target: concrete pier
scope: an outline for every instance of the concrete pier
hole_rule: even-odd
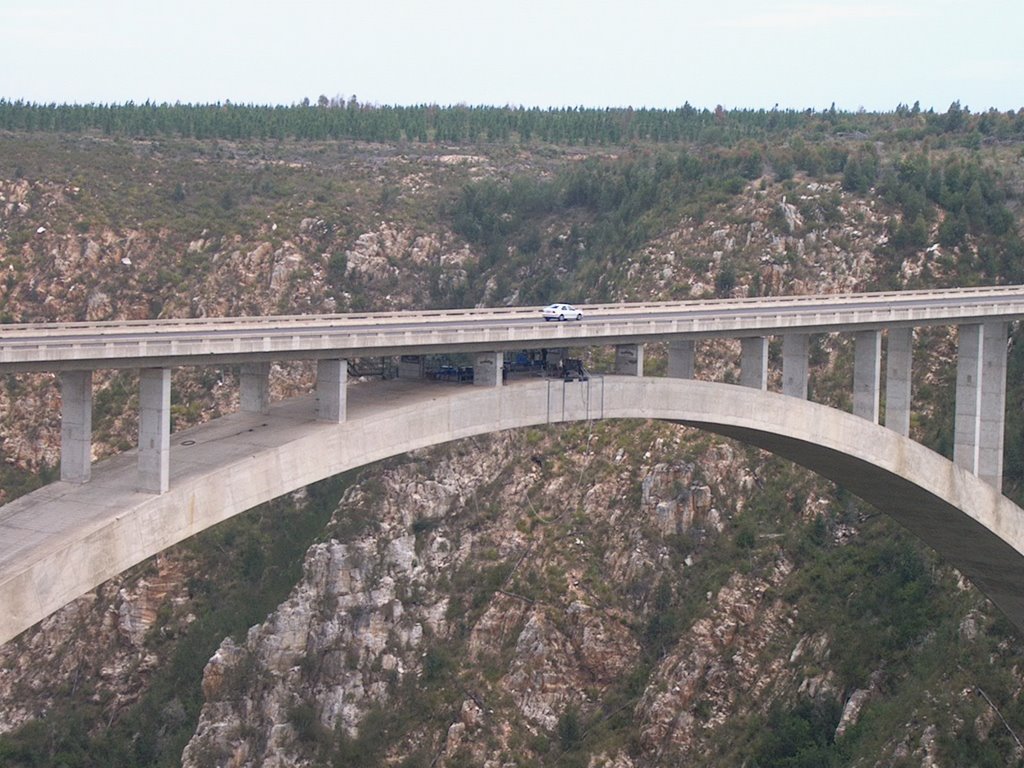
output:
[[[787,334],[783,339],[783,394],[807,400],[808,390],[808,358],[809,338],[808,334]]]
[[[139,411],[138,484],[141,491],[159,494],[166,493],[169,487],[170,425],[170,370],[165,368],[140,370]]]
[[[687,339],[677,339],[669,342],[668,349],[667,376],[672,378],[691,379],[695,378],[695,341]]]
[[[643,376],[644,354],[644,348],[642,344],[622,344],[616,345],[615,368],[615,373],[621,375]]]
[[[954,464],[977,475],[979,464],[978,450],[980,441],[981,409],[982,348],[984,331],[982,324],[960,325],[957,359],[956,399],[954,429]]]
[[[999,490],[1002,485],[1007,353],[1007,325],[1004,321],[960,326],[957,368],[956,407],[954,431],[954,461],[957,466],[975,474]]]
[[[746,387],[763,390],[767,390],[768,337],[748,337],[741,339],[741,361],[740,384]]]
[[[983,324],[982,369],[978,461],[978,476],[998,489],[1002,488],[1004,441],[1008,325],[1003,322],[991,322]]]
[[[334,423],[345,422],[347,415],[347,360],[341,359],[320,359],[317,364],[316,393],[316,415],[318,420]]]
[[[855,333],[853,408],[853,414],[869,420],[873,423],[879,423],[880,388],[881,335],[879,331],[859,331]]]
[[[500,386],[502,381],[503,354],[499,352],[484,352],[474,354],[473,361],[473,385],[478,386]]]
[[[269,382],[270,362],[254,362],[252,363],[242,363],[240,373],[240,408],[243,412],[264,414],[269,413],[270,405]]]
[[[913,328],[890,328],[887,332],[886,389],[885,426],[903,436],[909,436],[911,405],[911,383]]]
[[[91,476],[92,389],[92,371],[67,371],[60,374],[60,386],[62,402],[61,411],[61,480],[74,483],[87,483]]]
[[[401,355],[399,359],[397,374],[400,379],[418,379],[424,377],[424,370],[425,366],[423,357],[419,355]]]

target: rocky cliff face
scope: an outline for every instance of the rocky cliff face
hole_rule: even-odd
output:
[[[502,435],[457,452],[433,451],[379,472],[372,501],[361,486],[341,500],[334,522],[380,510],[367,530],[346,542],[333,537],[309,550],[302,580],[288,600],[240,643],[228,638],[210,661],[203,677],[207,703],[184,757],[184,765],[316,765],[338,741],[366,739],[367,717],[380,710],[405,712],[406,721],[375,747],[398,764],[412,753],[432,765],[512,765],[572,753],[572,722],[595,723],[626,711],[635,734],[627,745],[610,735],[607,748],[591,755],[590,765],[710,764],[736,722],[799,696],[842,710],[841,729],[854,728],[871,690],[845,691],[830,661],[830,632],[805,634],[797,624],[798,608],[782,598],[797,570],[782,548],[753,555],[746,571],[725,574],[697,599],[680,593],[691,585],[681,572],[699,571],[738,520],[738,507],[756,491],[764,468],[720,441],[708,441],[693,455],[691,433],[664,425],[640,430],[624,446],[614,443],[612,428],[566,436]],[[407,711],[409,688],[445,691],[437,711],[430,715]],[[694,620],[678,634],[659,635],[659,625],[685,601]],[[813,493],[803,498],[794,523],[815,518],[830,501]],[[832,533],[834,547],[850,541],[851,528],[839,526]],[[560,457],[557,473],[531,457]]]
[[[0,699],[2,703],[0,730],[4,732],[46,717],[52,708],[68,697],[80,696],[114,713],[135,702],[148,682],[154,669],[165,660],[162,653],[152,647],[150,633],[158,623],[164,637],[173,637],[196,618],[188,611],[187,562],[180,557],[162,557],[125,573],[58,611],[18,640],[0,647]],[[178,612],[174,622],[158,621],[160,612]],[[184,716],[171,707],[168,717]]]
[[[266,622],[252,629],[242,644],[228,638],[208,664],[203,681],[207,699],[196,735],[184,753],[185,765],[278,765],[317,764],[301,719],[311,715],[324,733],[358,737],[362,721],[373,707],[403,707],[395,698],[405,685],[433,676],[442,654],[452,666],[445,673],[462,690],[448,722],[421,726],[407,741],[429,745],[442,765],[469,755],[473,764],[502,765],[504,755],[526,756],[513,723],[535,735],[553,734],[568,711],[595,712],[611,688],[623,685],[642,660],[641,624],[653,611],[649,585],[672,574],[665,550],[667,537],[717,535],[723,524],[714,489],[729,481],[717,474],[697,483],[698,466],[666,461],[680,442],[679,429],[657,429],[638,478],[616,445],[588,449],[588,437],[567,441],[557,452],[571,471],[555,474],[523,454],[552,455],[546,435],[528,451],[523,435],[502,435],[455,453],[433,451],[379,474],[381,496],[370,501],[359,486],[341,501],[336,517],[360,516],[370,504],[379,512],[364,534],[345,542],[332,538],[308,551],[302,583]],[[676,740],[683,755],[692,741],[677,729],[655,733],[675,702],[643,700],[629,704],[650,727],[652,749],[661,750]],[[753,630],[753,586],[730,584],[708,600]],[[741,462],[719,460],[726,447],[715,445],[700,469],[742,474]],[[669,680],[678,691],[678,665],[667,665],[649,691]],[[638,481],[643,491],[639,509],[626,506]],[[711,617],[694,634],[719,635]],[[642,592],[632,595],[623,586],[640,584]]]
[[[868,765],[953,765],[943,733],[992,745],[1007,766],[1021,755],[1005,734],[1020,717],[949,693],[957,685],[1020,692],[1019,650],[973,591],[964,591],[954,643],[985,650],[1000,672],[998,681],[959,674],[927,679],[919,697],[905,691],[905,667],[894,673],[869,653],[867,673],[851,676],[845,648],[860,586],[833,599],[854,606],[835,624],[809,627],[804,617],[819,609],[800,601],[806,578],[824,584],[803,539],[833,553],[857,548],[866,514],[834,490],[797,471],[773,486],[779,467],[761,454],[672,425],[627,423],[530,430],[459,443],[367,469],[337,501],[332,521],[305,554],[301,580],[265,620],[205,651],[201,713],[180,760],[187,766],[398,765],[539,765],[640,766],[739,764],[756,749],[769,755],[765,723],[801,702],[834,716],[823,732],[855,735],[879,721],[877,702],[906,712],[900,730],[871,737]],[[339,311],[420,306],[463,289],[481,265],[480,253],[415,205],[467,180],[508,172],[495,158],[441,155],[413,158],[372,148],[342,169],[356,180],[331,198],[318,188],[242,222],[235,230],[126,224],[81,211],[95,191],[46,178],[0,180],[0,225],[10,236],[0,239],[0,305],[8,319],[53,320]],[[874,278],[892,214],[871,198],[842,191],[838,181],[777,183],[768,177],[750,184],[725,208],[683,219],[617,265],[616,299],[854,291]],[[83,696],[98,713],[94,732],[125,716],[169,659],[175,638],[187,636],[201,604],[191,581],[207,566],[179,547],[86,595],[0,651],[0,732],[43,720],[68,697]],[[37,471],[57,462],[58,394],[51,377],[17,376],[0,386],[4,462]],[[196,423],[237,407],[235,370],[176,371],[176,425]],[[98,375],[95,457],[117,452],[133,442],[132,374]],[[710,342],[700,350],[701,377],[729,381],[738,357],[729,342]],[[313,372],[303,364],[280,364],[271,373],[275,398],[310,389]],[[821,343],[814,364],[822,389],[847,375],[841,343]],[[920,362],[921,381],[938,387],[951,358],[949,337],[939,337]],[[900,550],[892,562],[857,564],[874,576],[918,574]],[[923,250],[900,267],[905,279],[938,266],[934,251]],[[513,301],[515,287],[480,279],[488,304]],[[188,720],[181,701],[167,701],[159,717],[167,730]],[[922,629],[911,651],[926,657],[939,641]],[[513,162],[532,173],[553,160],[516,156]],[[544,233],[554,243],[565,231],[557,221]],[[281,166],[252,159],[265,174]]]

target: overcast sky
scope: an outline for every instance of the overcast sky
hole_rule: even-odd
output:
[[[41,102],[158,102],[291,104],[323,95],[379,104],[678,107],[687,102],[698,107],[827,109],[890,111],[901,103],[944,112],[954,100],[975,111],[1024,108],[1024,0],[696,0],[517,0],[513,2],[473,0],[0,0],[4,66],[0,70],[0,98]]]

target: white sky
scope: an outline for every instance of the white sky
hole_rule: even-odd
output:
[[[678,107],[687,101],[696,107],[828,109],[891,111],[901,102],[944,112],[955,99],[973,111],[1024,108],[1024,0],[518,0],[514,3],[489,0],[0,0],[0,98],[41,102],[159,102],[292,104],[308,98],[356,95],[361,103],[394,104]]]

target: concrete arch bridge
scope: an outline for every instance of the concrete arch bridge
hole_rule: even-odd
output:
[[[0,644],[117,573],[224,519],[320,479],[406,451],[494,431],[585,419],[643,418],[678,422],[732,437],[791,459],[843,485],[901,522],[965,573],[1024,632],[1024,512],[1001,494],[1008,326],[1024,316],[1024,286],[933,291],[589,306],[581,322],[544,323],[535,307],[351,315],[15,325],[0,326],[0,374],[46,371],[57,373],[61,388],[61,479],[0,508]],[[959,339],[953,462],[909,440],[913,329],[937,325],[957,326]],[[113,368],[140,370],[138,448],[95,464],[91,463],[92,371]],[[173,366],[240,365],[241,411],[171,435],[170,371]],[[809,337],[819,332],[854,335],[852,414],[807,401]],[[514,350],[549,350],[563,356],[576,347],[614,346],[614,374],[585,380],[541,379],[503,381],[504,355]],[[708,338],[740,339],[740,386],[695,379],[695,345]],[[267,382],[272,360],[316,360],[316,391],[312,396],[271,404]],[[424,355],[454,352],[472,356],[472,387],[425,379]],[[400,358],[398,380],[348,383],[349,359],[388,356]],[[644,377],[644,344],[667,344],[667,377]],[[767,392],[771,336],[782,336],[781,393]],[[881,426],[882,342],[885,343],[885,427]]]
[[[580,420],[629,418],[658,419],[694,426],[758,446],[803,465],[839,483],[898,520],[964,572],[1022,630],[1024,622],[1024,512],[985,481],[908,438],[852,414],[780,394],[730,385],[682,379],[610,376],[581,381],[536,380],[489,388],[403,382],[366,383],[351,386],[348,420],[335,424],[316,419],[309,397],[283,402],[263,414],[240,412],[176,434],[170,452],[173,470],[169,492],[156,495],[135,490],[134,456],[125,453],[97,465],[89,484],[55,483],[5,506],[0,526],[6,536],[18,525],[24,556],[10,557],[0,577],[0,640],[8,640],[79,595],[134,564],[206,528],[268,500],[343,471],[415,449],[500,430]],[[75,523],[56,533],[60,521]]]

